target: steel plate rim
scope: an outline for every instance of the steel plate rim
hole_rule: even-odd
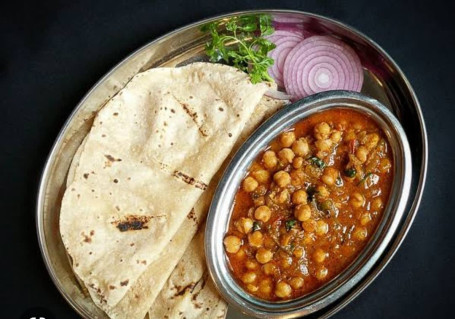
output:
[[[302,15],[327,21],[356,34],[388,59],[404,82],[413,100],[421,131],[422,145],[422,163],[420,169],[418,184],[412,205],[406,219],[393,244],[395,246],[392,252],[381,257],[385,262],[374,269],[375,273],[366,277],[352,293],[348,293],[345,299],[341,299],[338,305],[321,316],[321,318],[328,318],[335,314],[346,306],[370,285],[382,272],[398,250],[408,233],[417,214],[422,198],[427,175],[428,161],[428,139],[426,127],[419,101],[409,81],[399,66],[382,47],[356,28],[335,19],[306,11],[282,9],[261,9],[259,10],[243,10],[230,12],[212,16],[184,25],[162,35],[133,51],[107,71],[87,92],[77,104],[64,123],[51,147],[47,157],[39,180],[36,204],[35,224],[37,232],[38,243],[43,261],[54,285],[70,306],[80,315],[85,318],[87,314],[79,309],[68,294],[63,290],[59,280],[51,266],[50,254],[45,244],[45,237],[42,219],[44,212],[45,192],[52,164],[63,141],[65,133],[84,103],[98,87],[126,62],[149,47],[160,41],[186,30],[208,22],[236,15],[266,13],[288,13]]]

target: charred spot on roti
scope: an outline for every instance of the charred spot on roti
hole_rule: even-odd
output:
[[[225,110],[221,107],[219,107],[218,110],[222,112],[223,111]]]
[[[118,162],[122,161],[122,159],[118,158],[117,159],[112,156],[113,155],[106,154],[105,157],[111,162]]]
[[[199,131],[202,136],[206,137],[209,135],[207,131],[207,129],[203,128],[203,124],[200,124],[198,120],[199,115],[198,114],[196,111],[192,111],[187,103],[182,102],[178,100],[175,96],[173,96],[176,101],[181,105],[183,109],[186,113],[192,120],[196,125],[197,126]]]
[[[123,286],[127,286],[129,282],[129,280],[125,280],[119,283],[121,284],[119,285]]]
[[[118,112],[114,112],[113,115],[114,116],[118,116],[119,113]]]
[[[231,137],[232,137],[232,133],[228,133],[228,136]]]
[[[169,110],[173,113],[175,113],[175,110],[173,109]]]
[[[83,176],[85,179],[88,179],[89,175],[89,173],[84,173]]]
[[[193,282],[183,287],[179,286],[174,287],[178,290],[177,291],[175,295],[174,295],[175,297],[183,295],[188,291],[191,293],[192,293],[197,283],[195,283]]]
[[[82,232],[81,235],[83,238],[83,242],[87,243],[91,243],[92,242],[92,238],[90,237],[93,237],[94,233],[94,231],[90,231],[89,235],[85,234],[85,232]]]
[[[106,137],[106,134],[102,134],[101,137],[104,137],[102,138]]]
[[[132,231],[137,230],[148,229],[148,225],[147,224],[153,216],[146,216],[130,215],[125,218],[126,219],[118,220],[111,223],[116,226],[119,230],[121,232]]]
[[[114,183],[118,183],[118,179],[114,179],[113,181]]]
[[[113,285],[109,285],[109,288],[110,290],[114,290],[116,287]]]
[[[187,216],[188,219],[192,220],[197,223],[197,219],[194,208],[193,208]]]
[[[206,190],[208,186],[208,185],[204,183],[201,181],[199,181],[192,177],[184,173],[177,170],[175,170],[173,175],[181,180],[186,183],[202,190]]]

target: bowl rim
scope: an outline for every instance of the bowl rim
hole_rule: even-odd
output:
[[[207,219],[204,244],[209,272],[216,286],[222,295],[228,302],[249,315],[275,317],[281,316],[292,317],[310,314],[326,307],[340,298],[365,277],[383,253],[399,228],[409,198],[412,175],[411,151],[405,132],[397,118],[386,107],[376,100],[356,92],[338,90],[319,93],[305,98],[283,108],[262,124],[241,146],[223,173],[212,200]],[[299,298],[281,302],[268,302],[250,295],[236,283],[231,274],[222,242],[228,227],[232,212],[234,196],[251,163],[264,148],[283,131],[297,123],[317,113],[340,108],[353,110],[365,114],[374,120],[385,133],[392,151],[394,166],[394,175],[388,200],[380,222],[366,245],[345,269],[319,288]]]

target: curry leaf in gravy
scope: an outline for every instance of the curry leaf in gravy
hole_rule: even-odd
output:
[[[309,158],[310,162],[315,166],[316,166],[321,169],[325,168],[326,165],[323,160],[322,160],[315,156],[313,156]]]
[[[285,224],[286,231],[288,231],[289,232],[296,224],[297,223],[295,219],[294,221],[293,219],[291,220],[287,220]]]

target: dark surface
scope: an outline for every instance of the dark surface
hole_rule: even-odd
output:
[[[455,121],[455,30],[454,5],[449,1],[375,1],[250,1],[167,1],[125,1],[119,4],[108,1],[86,1],[79,3],[50,1],[25,3],[14,1],[11,8],[0,8],[1,44],[0,60],[1,114],[1,204],[3,215],[1,223],[1,303],[0,317],[5,318],[19,318],[30,307],[43,307],[52,312],[56,318],[79,318],[58,293],[46,271],[38,249],[34,221],[36,193],[41,170],[51,146],[66,118],[87,90],[107,71],[132,51],[158,36],[188,23],[217,14],[246,9],[280,7],[317,13],[340,20],[360,30],[381,45],[401,67],[416,91],[421,103],[429,135],[430,157],[427,183],[420,210],[406,240],[387,268],[369,288],[334,318],[450,318],[455,298],[455,188],[453,184],[455,177],[454,125]]]

